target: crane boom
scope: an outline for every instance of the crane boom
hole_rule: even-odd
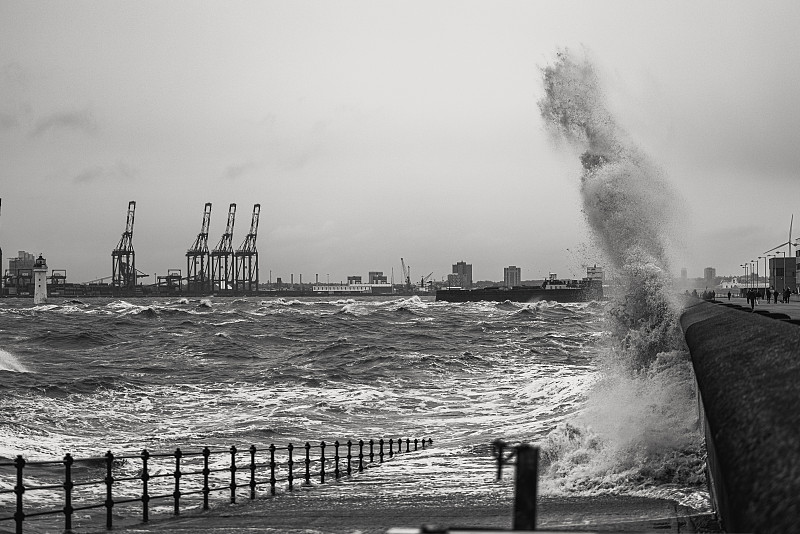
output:
[[[205,204],[201,230],[189,251],[199,253],[208,252],[208,237],[210,222],[212,203],[209,202]]]
[[[136,285],[137,273],[135,266],[135,253],[133,247],[132,241],[134,225],[135,207],[136,205],[135,201],[130,201],[128,207],[126,223],[126,228],[117,246],[112,252],[112,285],[119,287],[132,288]]]
[[[250,231],[246,236],[241,245],[235,254],[236,260],[236,271],[235,275],[236,283],[236,289],[244,291],[257,291],[259,280],[258,252],[256,246],[257,232],[260,213],[260,204],[255,204],[253,210],[251,222]]]
[[[251,222],[250,231],[246,236],[239,248],[237,252],[256,252],[256,246],[257,232],[260,213],[260,204],[255,204],[253,210]]]
[[[220,240],[214,250],[216,252],[232,252],[232,240],[235,221],[236,207],[236,203],[231,203],[229,207],[229,211],[227,220],[225,233],[221,236]]]

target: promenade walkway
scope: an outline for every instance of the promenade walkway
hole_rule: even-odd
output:
[[[418,529],[423,525],[437,525],[447,528],[462,527],[507,530],[513,526],[514,477],[509,476],[499,483],[494,482],[494,465],[490,457],[483,467],[471,472],[473,484],[454,484],[458,477],[441,476],[435,480],[426,479],[424,464],[408,469],[407,462],[387,462],[378,467],[334,483],[305,488],[235,505],[217,504],[207,512],[187,511],[179,517],[164,515],[156,516],[147,524],[138,523],[116,526],[115,530],[132,534],[168,533],[179,534],[380,534],[399,527]],[[704,531],[711,522],[708,516],[688,517],[691,511],[670,499],[607,495],[603,496],[540,496],[537,508],[537,525],[540,530],[556,529],[593,531],[682,533]],[[427,462],[448,464],[448,459],[433,449],[417,455]]]
[[[767,304],[763,299],[758,301],[753,311],[758,311],[762,310],[774,313],[783,313],[789,315],[790,318],[800,320],[800,298],[796,295],[792,295],[793,300],[788,303],[784,303],[780,302]],[[732,297],[730,303],[746,307],[750,307],[745,297]],[[717,301],[724,303],[729,303],[727,297],[719,298],[718,296]]]

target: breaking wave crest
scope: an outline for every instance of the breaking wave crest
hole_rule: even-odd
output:
[[[542,69],[545,95],[539,102],[540,112],[554,138],[574,150],[582,162],[581,189],[584,217],[605,259],[612,283],[606,317],[610,334],[603,350],[600,376],[588,394],[586,410],[548,435],[543,447],[544,489],[548,491],[616,491],[623,488],[676,482],[687,484],[703,484],[703,441],[699,432],[692,370],[678,322],[680,307],[672,287],[669,256],[677,231],[679,201],[658,167],[630,141],[606,106],[598,71],[587,57],[580,58],[566,49],[558,53],[554,63]]]
[[[0,371],[5,371],[27,373],[31,371],[13,355],[1,349],[0,350]]]

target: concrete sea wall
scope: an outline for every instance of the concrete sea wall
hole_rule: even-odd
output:
[[[691,299],[681,317],[681,323],[691,355],[706,425],[706,436],[713,495],[725,530],[729,532],[800,532],[800,325],[708,302]]]

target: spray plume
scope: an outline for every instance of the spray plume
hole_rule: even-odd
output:
[[[556,63],[543,69],[545,96],[539,103],[541,114],[553,135],[564,140],[579,152],[582,165],[581,188],[584,215],[615,276],[621,301],[617,301],[611,310],[617,332],[624,346],[636,345],[628,360],[633,369],[642,369],[652,362],[659,352],[683,348],[676,318],[678,307],[673,297],[668,257],[670,228],[674,228],[679,201],[657,167],[629,140],[606,107],[597,71],[587,59],[577,61],[569,51],[558,52]]]
[[[678,322],[680,308],[673,293],[668,257],[680,202],[660,171],[628,137],[607,107],[598,72],[590,61],[565,50],[558,53],[554,63],[542,69],[545,96],[538,103],[541,115],[554,138],[563,141],[578,154],[583,168],[580,179],[584,215],[596,242],[606,259],[614,283],[608,308],[610,345],[601,358],[601,373],[587,400],[587,408],[571,422],[548,435],[543,452],[550,490],[566,490],[626,487],[632,480],[645,485],[664,482],[695,484],[703,480],[702,440],[698,434],[693,376]]]

